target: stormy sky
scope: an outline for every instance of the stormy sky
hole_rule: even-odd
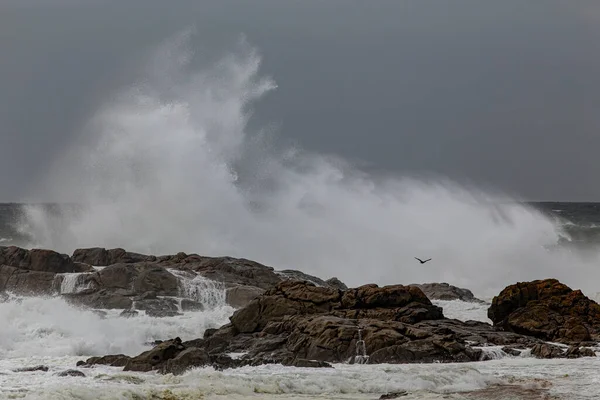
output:
[[[241,34],[263,54],[262,72],[276,80],[279,89],[254,106],[254,124],[276,124],[282,137],[310,149],[343,155],[371,169],[404,174],[431,172],[493,186],[531,200],[600,201],[600,78],[600,6],[596,0],[546,1],[329,0],[323,1],[299,0],[209,1],[105,0],[3,0],[0,6],[0,201],[18,201],[35,193],[35,182],[68,144],[78,135],[81,127],[112,92],[135,79],[141,61],[158,43],[186,27],[195,26],[194,46],[209,55],[227,51]]]

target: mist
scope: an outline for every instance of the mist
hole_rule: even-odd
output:
[[[462,185],[446,178],[366,174],[346,160],[294,146],[275,145],[276,130],[248,127],[254,106],[277,90],[276,78],[262,75],[260,52],[243,38],[231,45],[231,50],[209,67],[199,69],[193,61],[200,56],[190,44],[194,32],[193,28],[168,39],[156,50],[135,81],[111,96],[86,124],[78,141],[67,148],[44,179],[53,198],[74,201],[81,206],[51,213],[41,207],[26,206],[19,230],[31,238],[31,245],[70,252],[79,247],[120,247],[144,253],[163,254],[182,251],[210,255],[228,255],[252,259],[280,269],[294,268],[325,278],[337,276],[352,286],[373,282],[381,284],[442,281],[471,289],[478,294],[489,297],[513,282],[554,276],[575,287],[592,290],[589,274],[595,260],[585,260],[564,250],[549,251],[562,234],[552,220],[498,192]],[[434,261],[422,266],[412,257],[432,257]]]

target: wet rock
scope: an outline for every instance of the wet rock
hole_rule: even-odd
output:
[[[23,295],[27,296],[36,295],[50,295],[54,293],[54,284],[55,274],[51,272],[46,272],[34,271],[12,266],[0,265],[0,291],[4,291],[13,293],[17,295]]]
[[[134,371],[145,372],[158,369],[169,360],[174,358],[185,349],[180,338],[178,336],[177,338],[163,342],[152,349],[142,353],[139,355],[130,359],[125,366],[124,371]]]
[[[94,293],[74,294],[66,294],[62,297],[71,304],[97,309],[130,309],[133,304],[131,297],[118,292],[114,292],[106,289],[104,289]]]
[[[105,365],[119,367],[124,367],[131,359],[131,357],[121,354],[115,355],[108,355],[100,357],[93,357],[89,358],[85,361],[78,361],[77,366]]]
[[[516,349],[512,347],[508,347],[506,346],[502,348],[502,351],[511,356],[517,357],[521,355],[522,350]]]
[[[423,284],[414,284],[408,285],[420,288],[427,297],[432,300],[459,300],[467,302],[473,302],[484,303],[483,301],[476,298],[470,290],[461,288],[445,283],[425,283]]]
[[[600,338],[600,305],[586,297],[580,290],[573,290],[555,279],[547,279],[529,282],[523,282],[509,286],[493,299],[492,304],[488,310],[488,316],[496,326],[506,330],[536,337],[545,340],[566,343],[580,343]]]
[[[408,395],[408,392],[404,391],[399,391],[401,392],[393,392],[384,394],[379,397],[379,400],[387,400],[394,399],[406,396]]]
[[[274,269],[250,260],[244,259],[238,259],[230,257],[203,257],[195,255],[190,255],[182,262],[186,269],[194,271],[207,278],[215,281],[224,283],[260,287],[258,288],[267,289],[271,288],[281,281],[282,277],[275,273]],[[181,268],[181,265],[174,265],[173,268]]]
[[[182,299],[180,304],[181,308],[182,311],[187,312],[203,311],[204,310],[204,306],[200,303],[196,301],[188,299]]]
[[[127,310],[123,310],[120,314],[119,313],[120,317],[129,318],[134,317],[139,315],[139,312],[135,310],[129,309],[125,309]]]
[[[139,310],[144,310],[148,316],[161,318],[162,317],[170,317],[180,315],[178,311],[178,305],[176,299],[166,298],[159,298],[155,299],[151,299],[136,301],[135,304],[135,308]]]
[[[287,366],[292,366],[302,368],[333,368],[332,365],[328,363],[323,361],[313,360],[300,359],[296,359]]]
[[[570,358],[591,357],[596,357],[595,353],[591,348],[575,346],[570,346],[564,354],[566,358]]]
[[[537,358],[543,358],[547,359],[552,358],[560,358],[565,357],[565,353],[563,348],[551,344],[544,343],[540,344],[535,344],[531,350],[531,354]]]
[[[60,377],[72,376],[73,377],[85,377],[86,375],[82,372],[78,370],[70,369],[57,373],[56,375]]]
[[[162,368],[162,373],[171,373],[175,375],[182,374],[187,370],[193,368],[205,366],[211,364],[211,360],[206,350],[194,347],[190,347],[180,352],[176,357],[167,360],[165,364]]]
[[[74,264],[72,259],[67,255],[58,253],[54,251],[41,249],[35,249],[29,250],[13,246],[5,247],[0,245],[0,265],[6,265],[30,271],[46,272],[55,274],[56,273],[80,272]]]
[[[36,366],[20,368],[13,370],[13,372],[34,372],[39,371],[46,372],[50,369],[47,366],[43,365],[39,365],[37,366]]]

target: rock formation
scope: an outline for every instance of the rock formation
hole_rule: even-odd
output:
[[[550,341],[576,344],[593,340],[597,341],[600,336],[600,305],[586,297],[580,290],[574,290],[554,279],[547,279],[528,282],[521,282],[507,287],[497,296],[493,300],[488,312],[488,316],[495,326],[504,330],[518,333]]]
[[[282,281],[291,279],[309,281],[325,287],[346,287],[337,277],[327,281],[295,270],[276,271],[272,268],[250,260],[227,257],[205,257],[194,254],[179,253],[174,255],[158,256],[138,254],[121,249],[88,248],[76,250],[71,257],[48,250],[28,250],[12,246],[0,248],[0,292],[11,292],[21,295],[49,295],[59,293],[72,303],[98,309],[129,309],[133,307],[154,316],[169,316],[177,314],[178,308],[174,302],[161,296],[185,296],[180,285],[181,277],[185,275],[189,279],[200,276],[222,285],[227,303],[236,308],[244,307],[253,299]],[[180,303],[184,310],[198,310],[202,307],[192,299],[185,299]]]

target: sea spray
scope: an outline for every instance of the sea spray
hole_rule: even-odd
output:
[[[212,68],[194,70],[191,61],[195,56],[188,45],[189,31],[163,44],[138,83],[109,99],[44,179],[48,186],[47,198],[79,203],[75,210],[66,207],[54,212],[35,206],[24,207],[20,230],[31,239],[31,244],[71,253],[76,247],[122,247],[132,251],[155,254],[184,252],[249,258],[280,269],[296,269],[321,277],[338,276],[351,287],[367,283],[446,282],[471,289],[479,297],[491,297],[513,282],[555,276],[576,289],[591,290],[600,276],[597,267],[598,255],[587,261],[569,251],[547,250],[558,243],[561,234],[555,223],[543,214],[505,196],[460,185],[446,179],[416,179],[404,176],[384,177],[369,176],[340,159],[294,148],[279,150],[262,134],[247,127],[252,104],[277,87],[271,79],[261,77],[259,53],[244,42]],[[432,257],[433,261],[424,266],[416,265],[413,256]]]
[[[226,306],[226,292],[225,287],[221,282],[217,282],[196,274],[173,269],[169,269],[169,271],[178,278],[181,297],[191,299],[197,301],[205,308],[212,309]]]

